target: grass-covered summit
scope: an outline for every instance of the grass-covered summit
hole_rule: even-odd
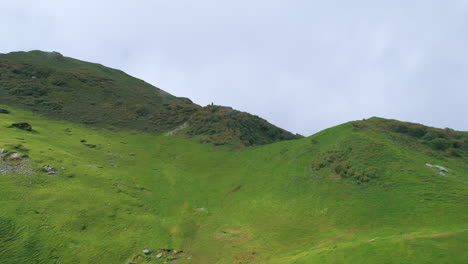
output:
[[[66,57],[56,52],[30,51],[32,52],[15,52],[7,54],[0,54],[0,103],[24,108],[53,118],[102,127],[112,127],[120,129],[135,129],[157,134],[168,133],[179,133],[194,136],[215,144],[254,145],[265,144],[299,137],[275,126],[258,117],[231,109],[217,106],[201,107],[187,98],[176,97],[143,81],[130,76],[119,70],[112,69],[98,64],[90,63]]]

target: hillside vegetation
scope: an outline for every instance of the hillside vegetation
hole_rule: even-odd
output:
[[[200,139],[178,135],[166,136],[131,130],[117,131],[70,122],[56,120],[16,107],[0,105],[10,113],[0,113],[0,247],[1,263],[166,263],[217,263],[226,264],[259,263],[279,264],[290,263],[467,263],[468,225],[467,194],[468,166],[467,133],[378,118],[346,123],[323,131],[310,137],[260,146],[236,149],[231,146],[200,143]],[[193,117],[208,125],[189,128],[187,132],[199,135],[215,133],[203,112]],[[222,117],[229,114],[229,109],[208,106],[204,111],[217,113]],[[10,126],[15,123],[30,123],[32,131]],[[449,171],[442,171],[433,165],[441,166]],[[259,141],[265,135],[258,134]]]
[[[118,70],[65,57],[55,52],[31,51],[0,55],[0,263],[68,264],[72,263],[199,264],[369,263],[414,264],[468,263],[468,133],[379,118],[350,122],[325,130],[306,138],[285,131],[256,116],[227,107],[214,105],[200,107],[186,98],[176,97]]]
[[[0,54],[0,103],[23,108],[40,113],[50,118],[112,129],[130,129],[143,131],[155,134],[163,134],[171,131],[192,136],[199,136],[205,142],[210,142],[214,144],[251,145],[265,144],[300,137],[277,127],[256,116],[230,109],[229,113],[217,110],[224,108],[218,106],[200,107],[187,98],[176,97],[141,80],[132,77],[120,71],[96,64],[65,57],[56,52],[30,51],[32,52],[15,52],[7,54]],[[187,133],[181,128],[188,128]]]

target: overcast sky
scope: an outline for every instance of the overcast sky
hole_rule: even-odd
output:
[[[273,0],[134,0],[130,1],[104,0],[55,1],[49,0],[12,1],[0,0],[0,53],[22,50],[58,51],[64,55],[121,69],[174,95],[188,97],[200,105],[215,104],[226,105],[261,116],[274,124],[296,133],[309,135],[342,122],[377,116],[421,123],[433,126],[468,130],[468,0],[391,0],[386,1],[370,0],[277,1]]]

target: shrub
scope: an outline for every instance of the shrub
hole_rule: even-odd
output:
[[[428,141],[430,141],[438,137],[438,134],[434,132],[430,131],[428,132],[424,135],[422,139]]]
[[[430,143],[430,144],[434,149],[439,150],[447,150],[445,149],[449,148],[450,144],[446,139],[440,138],[434,138]]]
[[[414,137],[420,138],[426,134],[426,129],[422,126],[410,126],[408,129],[408,134]]]
[[[392,130],[398,133],[405,133],[405,135],[408,131],[408,127],[406,125],[402,124],[398,124],[394,126]]]
[[[350,155],[352,149],[348,149],[347,151],[329,151],[325,153],[317,160],[312,163],[312,168],[317,171],[324,169],[328,167],[332,169],[335,173],[339,175],[344,179],[348,179],[358,184],[366,183],[378,177],[378,169],[373,167],[363,168],[352,166],[358,164],[350,160],[354,156]]]
[[[452,148],[449,148],[448,150],[448,154],[455,157],[463,157],[463,152],[461,150]]]

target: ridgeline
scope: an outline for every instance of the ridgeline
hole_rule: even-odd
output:
[[[292,134],[267,122],[259,117],[225,107],[217,106],[200,107],[187,98],[176,97],[143,81],[130,76],[121,71],[113,69],[97,64],[85,62],[63,56],[56,52],[30,51],[32,52],[16,52],[0,55],[0,103],[19,107],[40,113],[50,118],[86,124],[99,127],[139,130],[155,134],[161,134],[176,130],[179,133],[201,138],[204,142],[210,142],[217,145],[232,144],[249,146],[267,144],[279,141],[300,138],[301,136]]]

